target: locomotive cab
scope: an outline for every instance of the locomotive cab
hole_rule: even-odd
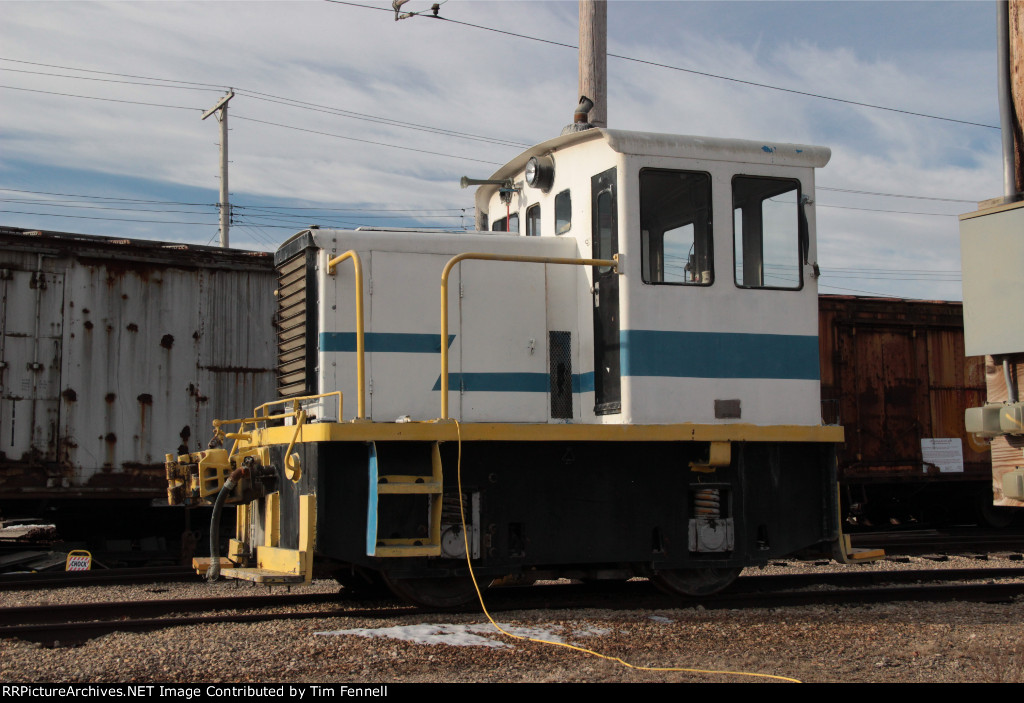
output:
[[[820,425],[817,336],[817,274],[813,200],[815,168],[825,166],[831,154],[827,148],[593,129],[560,137],[529,150],[492,175],[491,180],[507,180],[511,186],[485,185],[476,192],[477,229],[501,231],[525,222],[521,235],[573,239],[578,255],[606,259],[618,256],[618,271],[598,266],[577,271],[580,346],[577,367],[593,371],[594,403],[581,397],[580,421],[620,422],[626,424],[688,422]]]
[[[279,395],[246,418],[215,423],[217,439],[234,440],[233,446],[167,459],[172,502],[213,501],[238,505],[237,528],[221,572],[230,577],[282,582],[309,580],[317,563],[350,584],[383,582],[403,598],[433,607],[462,604],[493,579],[568,576],[618,579],[642,574],[673,593],[706,594],[727,586],[743,568],[787,555],[830,550],[839,537],[834,447],[843,429],[823,424],[820,412],[813,170],[829,161],[828,148],[593,129],[561,136],[528,150],[498,170],[476,193],[476,233],[308,230],[289,239],[277,252]]]

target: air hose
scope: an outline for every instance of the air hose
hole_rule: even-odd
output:
[[[211,582],[215,581],[219,578],[220,572],[219,534],[220,520],[223,505],[227,497],[247,471],[243,468],[237,468],[229,476],[218,493],[213,508],[210,527],[210,564],[205,578]]]

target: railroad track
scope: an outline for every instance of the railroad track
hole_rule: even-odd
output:
[[[16,573],[0,574],[0,591],[47,588],[155,583],[176,583],[202,580],[192,567],[180,566],[163,566],[161,567],[141,567],[68,572],[62,571],[47,571],[32,573]]]
[[[851,533],[853,547],[872,549],[877,548],[885,549],[887,554],[898,555],[950,554],[979,555],[994,553],[1024,554],[1024,533],[1018,531],[996,530],[962,527],[939,529],[901,530]]]
[[[707,609],[780,607],[815,604],[842,604],[908,601],[961,601],[1005,602],[1024,595],[1024,582],[991,583],[1001,579],[1024,578],[1024,569],[947,569],[933,570],[755,576],[742,577],[731,591],[711,597],[685,600],[660,594],[646,581],[497,588],[486,591],[487,608],[493,612],[530,609],[621,608],[660,609],[701,606]],[[340,618],[395,618],[423,612],[412,607],[379,602],[346,600],[338,593],[313,593],[118,602],[0,608],[0,638],[19,638],[49,645],[73,645],[113,632],[141,632],[190,625]],[[310,606],[327,606],[322,608],[298,610]]]

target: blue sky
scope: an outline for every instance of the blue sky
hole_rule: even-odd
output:
[[[454,227],[472,221],[471,192],[458,189],[461,175],[484,177],[527,145],[554,136],[570,119],[577,95],[575,50],[426,17],[395,22],[385,3],[364,2],[377,10],[327,2],[238,2],[4,2],[0,47],[0,225],[207,244],[217,237],[217,124],[199,118],[231,85],[238,94],[231,103],[231,200],[236,206],[232,246],[270,250],[301,227],[371,224]],[[818,234],[822,292],[882,294],[932,299],[960,299],[957,215],[1001,192],[998,129],[859,107],[609,57],[609,124],[616,128],[827,145],[833,160],[818,176]],[[609,9],[608,52],[738,79],[985,125],[997,125],[994,2],[612,2]],[[441,17],[574,45],[578,39],[576,2],[450,1],[442,5]],[[426,10],[428,0],[412,0],[405,9]]]

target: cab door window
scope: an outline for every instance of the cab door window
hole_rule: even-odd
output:
[[[755,288],[798,289],[802,287],[801,244],[807,237],[801,230],[807,226],[800,213],[800,183],[794,180],[762,177],[736,176],[733,181],[735,281],[739,287]]]

